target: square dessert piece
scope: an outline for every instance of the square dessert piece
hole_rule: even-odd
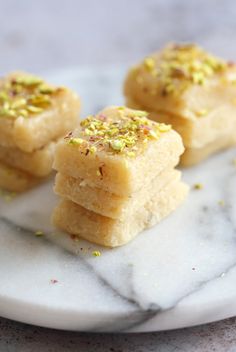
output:
[[[61,173],[76,179],[85,180],[88,186],[93,187],[101,188],[105,191],[121,196],[126,197],[142,188],[148,179],[150,181],[169,165],[175,166],[184,150],[181,138],[178,133],[172,130],[170,125],[155,122],[147,119],[147,113],[143,111],[139,111],[126,108],[113,106],[103,110],[95,116],[90,116],[81,122],[78,128],[57,145],[55,155],[54,164],[54,168]]]
[[[181,134],[186,150],[180,161],[185,165],[191,165],[200,161],[216,151],[230,146],[236,143],[236,139],[234,131],[236,127],[236,65],[217,58],[209,54],[196,45],[191,44],[179,45],[174,44],[168,46],[161,51],[147,57],[138,65],[130,70],[125,81],[124,90],[128,107],[147,110],[151,119],[171,124],[175,130]]]
[[[183,183],[178,180],[174,179],[165,186],[156,192],[152,193],[149,193],[149,198],[144,205],[136,209],[130,214],[122,221],[118,219],[114,219],[100,215],[84,208],[79,205],[68,200],[62,200],[60,204],[55,208],[53,215],[53,222],[62,229],[70,233],[78,236],[95,243],[110,247],[122,246],[131,240],[140,232],[146,228],[151,227],[165,217],[179,205],[184,199],[188,191],[188,187]]]
[[[151,195],[155,194],[158,195],[159,191],[171,181],[180,179],[180,172],[172,168],[174,167],[168,167],[168,168],[155,177],[155,178],[146,184],[138,191],[133,193],[129,196],[120,196],[96,187],[93,188],[87,184],[85,180],[75,178],[58,173],[56,177],[55,185],[54,189],[55,193],[64,198],[68,199],[81,206],[87,209],[104,216],[123,221],[131,216],[133,212],[137,211],[141,207],[145,205],[149,199]]]
[[[64,87],[56,87],[47,83],[40,78],[26,73],[17,72],[11,74],[0,80],[0,145],[6,147],[17,148],[22,151],[31,153],[36,150],[43,147],[47,144],[61,136],[65,135],[69,131],[74,128],[77,121],[80,108],[80,102],[78,97],[75,93]]]

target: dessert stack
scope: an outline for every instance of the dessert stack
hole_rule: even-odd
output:
[[[54,152],[57,141],[76,126],[80,107],[80,101],[76,94],[68,89],[63,87],[57,87],[50,85],[38,77],[27,73],[15,72],[0,80],[0,187],[7,190],[17,192],[24,191],[45,178],[51,173]]]
[[[184,149],[181,137],[168,125],[148,120],[146,112],[122,107],[112,106],[103,110],[95,116],[89,116],[79,124],[78,128],[66,136],[56,147],[54,163],[54,168],[58,171],[54,190],[62,199],[53,214],[53,224],[69,233],[99,244],[111,247],[119,246],[128,242],[144,229],[154,225],[171,212],[183,201],[188,191],[188,187],[181,181],[181,172],[174,169]]]
[[[232,62],[227,62],[208,53],[196,45],[192,44],[171,44],[162,50],[147,57],[139,64],[130,70],[126,79],[124,88],[127,104],[130,108],[144,109],[149,112],[149,118],[171,124],[176,131],[182,136],[185,147],[185,152],[181,158],[181,163],[186,166],[196,164],[206,158],[213,153],[236,144],[235,130],[236,126],[236,65]]]

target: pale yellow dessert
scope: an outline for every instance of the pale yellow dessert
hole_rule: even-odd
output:
[[[61,173],[75,178],[84,179],[89,186],[101,188],[109,192],[122,196],[126,196],[139,190],[146,182],[151,180],[170,164],[174,166],[178,164],[180,156],[184,150],[181,138],[178,133],[171,129],[170,125],[155,122],[147,119],[147,113],[122,107],[108,107],[95,116],[90,116],[80,123],[78,128],[57,145],[54,162],[54,168]]]
[[[42,181],[42,178],[37,178],[32,176],[27,173],[17,169],[11,167],[1,162],[0,163],[0,189],[5,189],[12,192],[22,192],[27,190],[31,188]]]
[[[26,73],[17,72],[9,75],[0,81],[0,145],[7,147],[14,147],[26,152],[32,152],[42,147],[73,129],[77,121],[80,108],[80,102],[78,97],[75,93],[64,87],[56,87],[47,83],[40,78]]]
[[[156,194],[171,181],[180,179],[180,171],[174,170],[172,166],[163,171],[152,180],[146,184],[138,191],[133,193],[129,196],[121,196],[113,194],[101,188],[93,188],[86,183],[86,180],[78,179],[58,173],[56,177],[55,185],[54,189],[55,193],[62,197],[70,200],[85,208],[101,215],[115,219],[118,219],[122,221],[130,217],[134,211],[136,211],[148,201],[151,195]]]
[[[113,247],[122,245],[128,242],[144,229],[154,225],[176,208],[186,196],[189,187],[180,181],[181,173],[174,169],[184,149],[181,138],[169,125],[148,120],[146,112],[117,106],[110,106],[94,116],[90,116],[80,123],[78,128],[57,145],[55,154],[54,167],[58,171],[54,191],[64,199],[53,212],[53,221],[54,225],[72,234],[102,245]]]
[[[53,158],[56,144],[57,143],[53,141],[44,147],[33,152],[29,153],[24,152],[17,148],[11,147],[2,147],[0,144],[0,161],[1,161],[10,166],[17,169],[28,172],[30,174],[37,177],[44,177],[50,174],[52,170]]]
[[[180,161],[185,165],[192,165],[199,162],[211,154],[221,149],[234,145],[236,140],[234,131],[236,127],[236,65],[228,63],[209,54],[195,45],[173,45],[168,46],[161,51],[145,58],[141,63],[130,70],[125,81],[124,90],[128,107],[147,110],[151,119],[171,124],[175,130],[181,134],[186,150]]]
[[[147,228],[151,227],[165,217],[179,205],[184,199],[188,191],[188,187],[182,182],[174,180],[157,192],[149,193],[149,199],[146,204],[137,209],[125,219],[122,221],[103,216],[86,209],[71,201],[67,200],[62,200],[60,204],[55,208],[53,215],[53,222],[62,229],[70,233],[95,243],[110,247],[122,246],[131,240],[140,232]]]
[[[3,165],[0,182],[1,187],[10,190],[14,189],[21,191],[25,190],[41,180],[37,178],[45,178],[51,173],[55,146],[59,138],[64,137],[78,122],[78,116],[80,108],[80,102],[78,97],[75,93],[64,87],[56,87],[31,74],[19,72],[14,72],[0,80],[0,160]],[[12,177],[9,177],[9,182],[6,181],[6,171],[11,173]]]

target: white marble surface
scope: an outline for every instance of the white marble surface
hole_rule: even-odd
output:
[[[236,25],[235,18],[236,6],[234,0],[215,0],[209,1],[201,0],[197,1],[193,0],[122,0],[118,2],[107,0],[96,1],[90,0],[85,2],[74,0],[65,1],[45,0],[38,2],[33,2],[29,0],[0,0],[0,46],[1,50],[0,65],[0,73],[17,68],[21,68],[39,72],[56,68],[62,68],[87,64],[98,65],[120,63],[131,63],[170,40],[192,40],[200,42],[217,53],[230,58],[236,58],[235,35]],[[20,351],[25,352],[36,350],[44,352],[49,351],[103,351],[168,351],[208,351],[236,351],[236,323],[234,319],[190,329],[151,334],[119,335],[85,335],[37,328],[0,319],[0,351]]]
[[[0,259],[1,275],[0,298],[0,315],[17,320],[48,327],[80,331],[129,332],[140,332],[179,328],[213,321],[236,315],[236,261],[235,257],[236,223],[236,168],[233,163],[236,153],[234,148],[213,157],[197,167],[182,171],[185,180],[191,187],[196,183],[203,183],[203,190],[191,190],[189,197],[183,205],[161,223],[141,234],[128,245],[111,250],[96,246],[84,241],[75,242],[70,236],[60,233],[50,225],[50,215],[54,206],[58,201],[52,190],[52,181],[42,185],[27,193],[17,197],[10,202],[0,200]],[[124,69],[111,68],[98,71],[92,70],[68,70],[56,72],[48,76],[50,80],[58,83],[62,82],[80,93],[84,103],[84,111],[95,112],[101,105],[105,106],[110,102],[122,102],[122,97],[118,88],[123,79]],[[57,243],[63,243],[64,247],[78,255],[72,255],[33,234],[39,230]],[[96,258],[91,254],[95,250],[100,250],[101,256]],[[50,281],[57,280],[56,284]]]

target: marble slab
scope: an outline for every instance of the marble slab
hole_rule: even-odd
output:
[[[199,166],[183,171],[184,180],[192,186],[196,183],[203,183],[203,188],[199,190],[192,189],[186,202],[172,214],[158,225],[144,232],[128,245],[120,248],[110,250],[82,241],[76,242],[53,228],[50,222],[50,216],[52,209],[58,200],[52,190],[53,179],[29,192],[10,200],[4,197],[0,200],[0,316],[34,324],[54,328],[87,331],[124,332],[140,332],[170,329],[205,323],[236,315],[236,167],[232,161],[236,156],[236,148],[216,155]],[[56,83],[62,83],[75,89],[81,95],[85,114],[94,112],[108,104],[122,104],[121,86],[125,70],[115,67],[111,67],[98,72],[94,69],[86,70],[74,69],[51,73],[48,77]],[[47,240],[47,237],[62,244],[66,250]],[[93,257],[93,250],[101,251],[101,257]],[[42,231],[44,236],[35,236],[36,231]]]

